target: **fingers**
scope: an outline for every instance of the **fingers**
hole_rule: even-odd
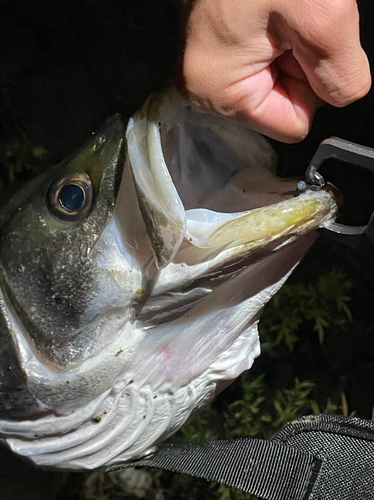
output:
[[[291,143],[303,140],[310,130],[316,109],[320,106],[320,101],[305,79],[299,79],[284,73],[275,72],[268,69],[237,84],[232,90],[233,95],[241,96],[241,101],[234,104],[238,111],[235,116],[237,120],[270,137],[279,141]],[[253,92],[253,88],[262,88],[261,94]]]
[[[335,106],[345,106],[363,97],[369,91],[371,84],[371,78],[368,60],[360,44],[359,31],[359,17],[356,0],[334,0],[322,1],[310,0],[299,3],[299,8],[293,14],[291,30],[288,34],[293,46],[292,51],[304,72],[314,92],[323,100]],[[301,3],[305,4],[300,8]]]
[[[197,0],[193,4],[186,32],[186,47],[183,64],[183,89],[193,104],[203,110],[232,117],[273,138],[287,142],[295,142],[303,139],[310,129],[315,111],[323,100],[335,106],[344,106],[364,96],[370,88],[371,80],[368,60],[360,44],[359,33],[359,18],[356,0]]]

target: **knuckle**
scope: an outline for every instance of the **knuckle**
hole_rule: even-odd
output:
[[[369,91],[371,86],[371,82],[370,81],[363,85],[353,87],[355,88],[348,87],[340,90],[336,93],[334,97],[335,103],[331,103],[338,107],[344,107],[364,97]]]
[[[319,0],[316,2],[310,0],[310,15],[304,18],[305,29],[307,36],[312,42],[322,47],[325,45],[328,47],[333,44],[334,38],[341,39],[341,33],[345,30],[358,32],[358,12],[357,5],[355,0]]]
[[[365,61],[358,62],[355,68],[351,67],[349,73],[346,68],[343,68],[340,75],[338,73],[335,77],[336,83],[336,89],[331,91],[331,95],[333,100],[332,104],[339,107],[343,107],[352,103],[364,97],[369,91],[371,87],[371,75],[365,56]]]

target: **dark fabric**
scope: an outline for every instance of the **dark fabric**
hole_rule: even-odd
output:
[[[363,419],[331,415],[316,415],[302,418],[288,424],[270,441],[247,439],[224,441],[213,441],[196,445],[162,445],[151,455],[133,463],[119,464],[108,468],[107,472],[125,467],[142,466],[149,466],[187,474],[222,483],[255,495],[265,500],[374,500],[374,423]]]
[[[169,445],[161,446],[152,457],[139,460],[134,466],[149,466],[188,474],[192,476],[222,483],[256,495],[267,500],[303,500],[310,486],[310,482],[319,468],[320,462],[314,458],[312,454],[297,450],[284,445],[263,440],[247,439],[226,441],[212,441],[197,445],[185,445],[181,446]],[[111,471],[121,467],[121,465],[107,469]]]
[[[273,441],[285,444],[299,450],[310,453],[322,460],[322,466],[309,496],[309,500],[359,500],[374,499],[374,426],[373,422],[355,418],[330,415],[320,415],[302,418],[286,425],[278,434]]]

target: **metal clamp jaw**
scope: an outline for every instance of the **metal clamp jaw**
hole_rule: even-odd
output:
[[[305,174],[305,181],[300,181],[298,187],[299,191],[312,190],[319,190],[323,188],[326,183],[323,177],[318,171],[319,168],[327,158],[334,158],[355,165],[368,170],[374,173],[374,149],[350,142],[337,137],[332,137],[321,142],[308,167]],[[357,247],[364,245],[366,251],[368,242],[374,245],[374,211],[367,225],[357,226],[352,226],[331,222],[324,230],[337,234],[334,239],[350,246]],[[345,237],[356,237],[354,238],[347,238]]]

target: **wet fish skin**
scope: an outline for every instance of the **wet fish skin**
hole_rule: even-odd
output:
[[[80,359],[90,339],[79,337],[79,330],[90,320],[86,314],[88,303],[92,297],[100,292],[96,267],[88,255],[111,217],[124,164],[124,125],[118,115],[106,123],[101,131],[82,148],[77,154],[54,167],[25,187],[1,212],[0,241],[0,282],[3,293],[26,330],[37,353],[58,371]],[[41,410],[40,405],[27,389],[24,376],[15,357],[12,340],[9,331],[9,324],[5,326],[7,315],[3,297],[1,303],[2,309],[0,335],[0,366],[2,371],[0,381],[0,416],[5,417],[24,417]],[[69,175],[83,173],[90,175],[95,196],[93,209],[84,221],[59,220],[51,212],[47,199],[50,191],[57,182]]]
[[[296,182],[281,182],[274,174],[274,153],[263,137],[218,118],[197,113],[174,92],[152,97],[129,121],[125,136],[120,120],[113,120],[80,152],[25,188],[0,214],[1,315],[0,390],[4,396],[0,408],[0,436],[12,450],[41,466],[77,469],[94,468],[132,459],[172,434],[242,371],[250,368],[260,349],[257,326],[263,305],[277,292],[314,240],[313,230],[334,217],[336,204],[328,193],[306,193],[290,201],[290,190]],[[68,186],[72,175],[82,175],[88,173],[94,192],[92,207],[80,217],[60,212],[53,203],[62,179]]]

